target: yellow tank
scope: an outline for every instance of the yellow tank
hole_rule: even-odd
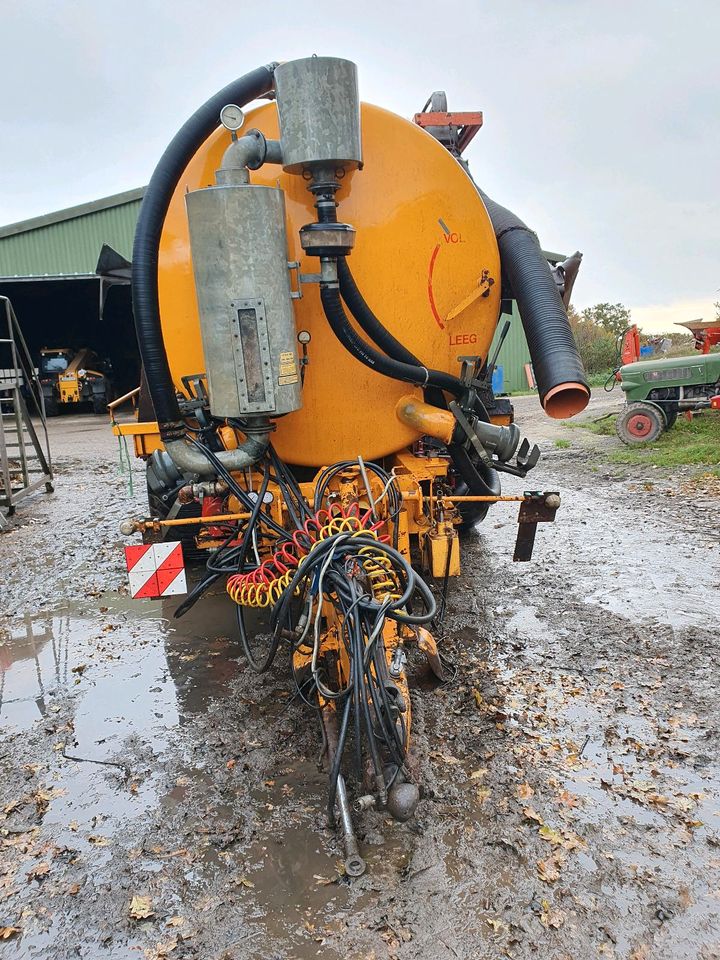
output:
[[[346,173],[337,196],[339,218],[357,230],[356,246],[348,262],[362,294],[386,327],[428,366],[458,375],[460,355],[487,355],[500,309],[500,259],[493,229],[482,201],[466,173],[444,147],[418,126],[383,109],[362,104],[363,169]],[[323,313],[317,284],[302,284],[302,298],[294,301],[297,330],[311,333],[301,409],[280,419],[272,440],[281,458],[290,463],[314,467],[358,456],[375,459],[403,450],[422,434],[399,420],[395,412],[399,399],[413,392],[406,384],[386,378],[361,365],[336,340]],[[205,371],[202,349],[184,198],[185,192],[212,185],[230,139],[227,130],[219,128],[195,155],[178,184],[165,221],[160,248],[159,288],[162,328],[171,371],[177,389],[182,389],[182,377]],[[316,219],[314,200],[303,178],[269,164],[251,174],[252,182],[281,187],[285,192],[290,261],[299,261],[301,273],[317,273],[318,259],[304,256],[297,237],[300,227]],[[279,136],[275,103],[268,103],[248,113],[245,129],[259,128],[270,140]]]

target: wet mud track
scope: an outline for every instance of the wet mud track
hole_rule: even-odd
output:
[[[320,741],[316,718],[293,694],[285,660],[260,679],[245,668],[233,629],[233,611],[220,590],[179,621],[171,617],[177,601],[130,601],[126,593],[117,521],[143,509],[142,475],[136,472],[134,504],[115,465],[116,449],[102,427],[77,416],[57,426],[58,493],[28,502],[11,531],[0,536],[4,614],[0,639],[0,950],[11,958],[374,958],[614,957],[635,960],[720,957],[720,727],[717,698],[719,556],[716,512],[664,494],[674,478],[611,472],[592,438],[579,449],[554,451],[549,435],[534,486],[564,491],[557,523],[539,528],[534,562],[513,566],[514,509],[500,506],[464,544],[462,577],[451,585],[443,649],[457,669],[445,685],[434,682],[421,658],[413,661],[413,755],[425,791],[415,821],[402,825],[375,811],[357,818],[368,874],[351,882],[342,875],[342,849],[324,822],[325,775],[316,767]]]

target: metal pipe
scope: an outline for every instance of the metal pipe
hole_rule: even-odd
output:
[[[450,443],[457,423],[453,414],[448,411],[423,402],[413,395],[405,395],[398,400],[395,409],[396,416],[401,422],[415,430],[422,435],[428,435],[440,440],[446,444]]]
[[[107,404],[107,410],[112,411],[130,399],[138,395],[140,391],[140,387],[138,386],[122,396]]]
[[[253,465],[263,456],[269,445],[270,425],[266,417],[253,418],[260,428],[258,432],[249,434],[244,442],[234,449],[215,452],[215,455],[225,469],[231,472],[247,468]],[[211,477],[216,476],[216,471],[212,463],[205,456],[202,451],[193,446],[185,439],[165,440],[165,450],[182,473]]]
[[[251,513],[243,512],[193,518],[179,518],[168,520],[142,520],[138,521],[126,520],[121,522],[121,532],[128,536],[136,532],[154,529],[158,527],[171,527],[193,525],[201,525],[249,519]]]
[[[344,864],[346,872],[349,876],[361,876],[365,871],[366,865],[359,853],[359,849],[353,827],[350,806],[348,800],[344,778],[340,773],[337,779],[336,796],[341,818],[346,859]],[[335,705],[326,701],[321,712],[321,719],[326,735],[328,760],[331,770],[338,747],[338,734]]]
[[[362,875],[365,871],[366,865],[360,854],[352,823],[351,812],[344,779],[341,773],[337,781],[337,799],[341,818],[346,858],[344,864],[346,873],[350,876],[355,877]]]

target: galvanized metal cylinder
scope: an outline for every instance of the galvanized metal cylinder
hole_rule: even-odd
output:
[[[282,415],[302,407],[296,334],[287,259],[284,195],[280,189],[256,185],[215,186],[186,194],[191,250],[212,415],[224,418],[253,414]]]
[[[278,108],[284,170],[291,172],[301,172],[304,168],[323,167],[355,168],[362,165],[362,152],[359,97],[356,65],[344,59],[321,57],[311,57],[284,63],[276,68],[274,78]]]

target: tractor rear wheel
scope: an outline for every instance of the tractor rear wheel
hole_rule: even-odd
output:
[[[663,413],[656,406],[642,402],[635,402],[626,405],[617,417],[616,426],[616,431],[619,437],[625,444],[630,445],[655,441],[666,428],[666,422]]]
[[[94,415],[108,414],[107,406],[108,398],[105,392],[98,394],[93,394],[92,401],[92,407]]]

